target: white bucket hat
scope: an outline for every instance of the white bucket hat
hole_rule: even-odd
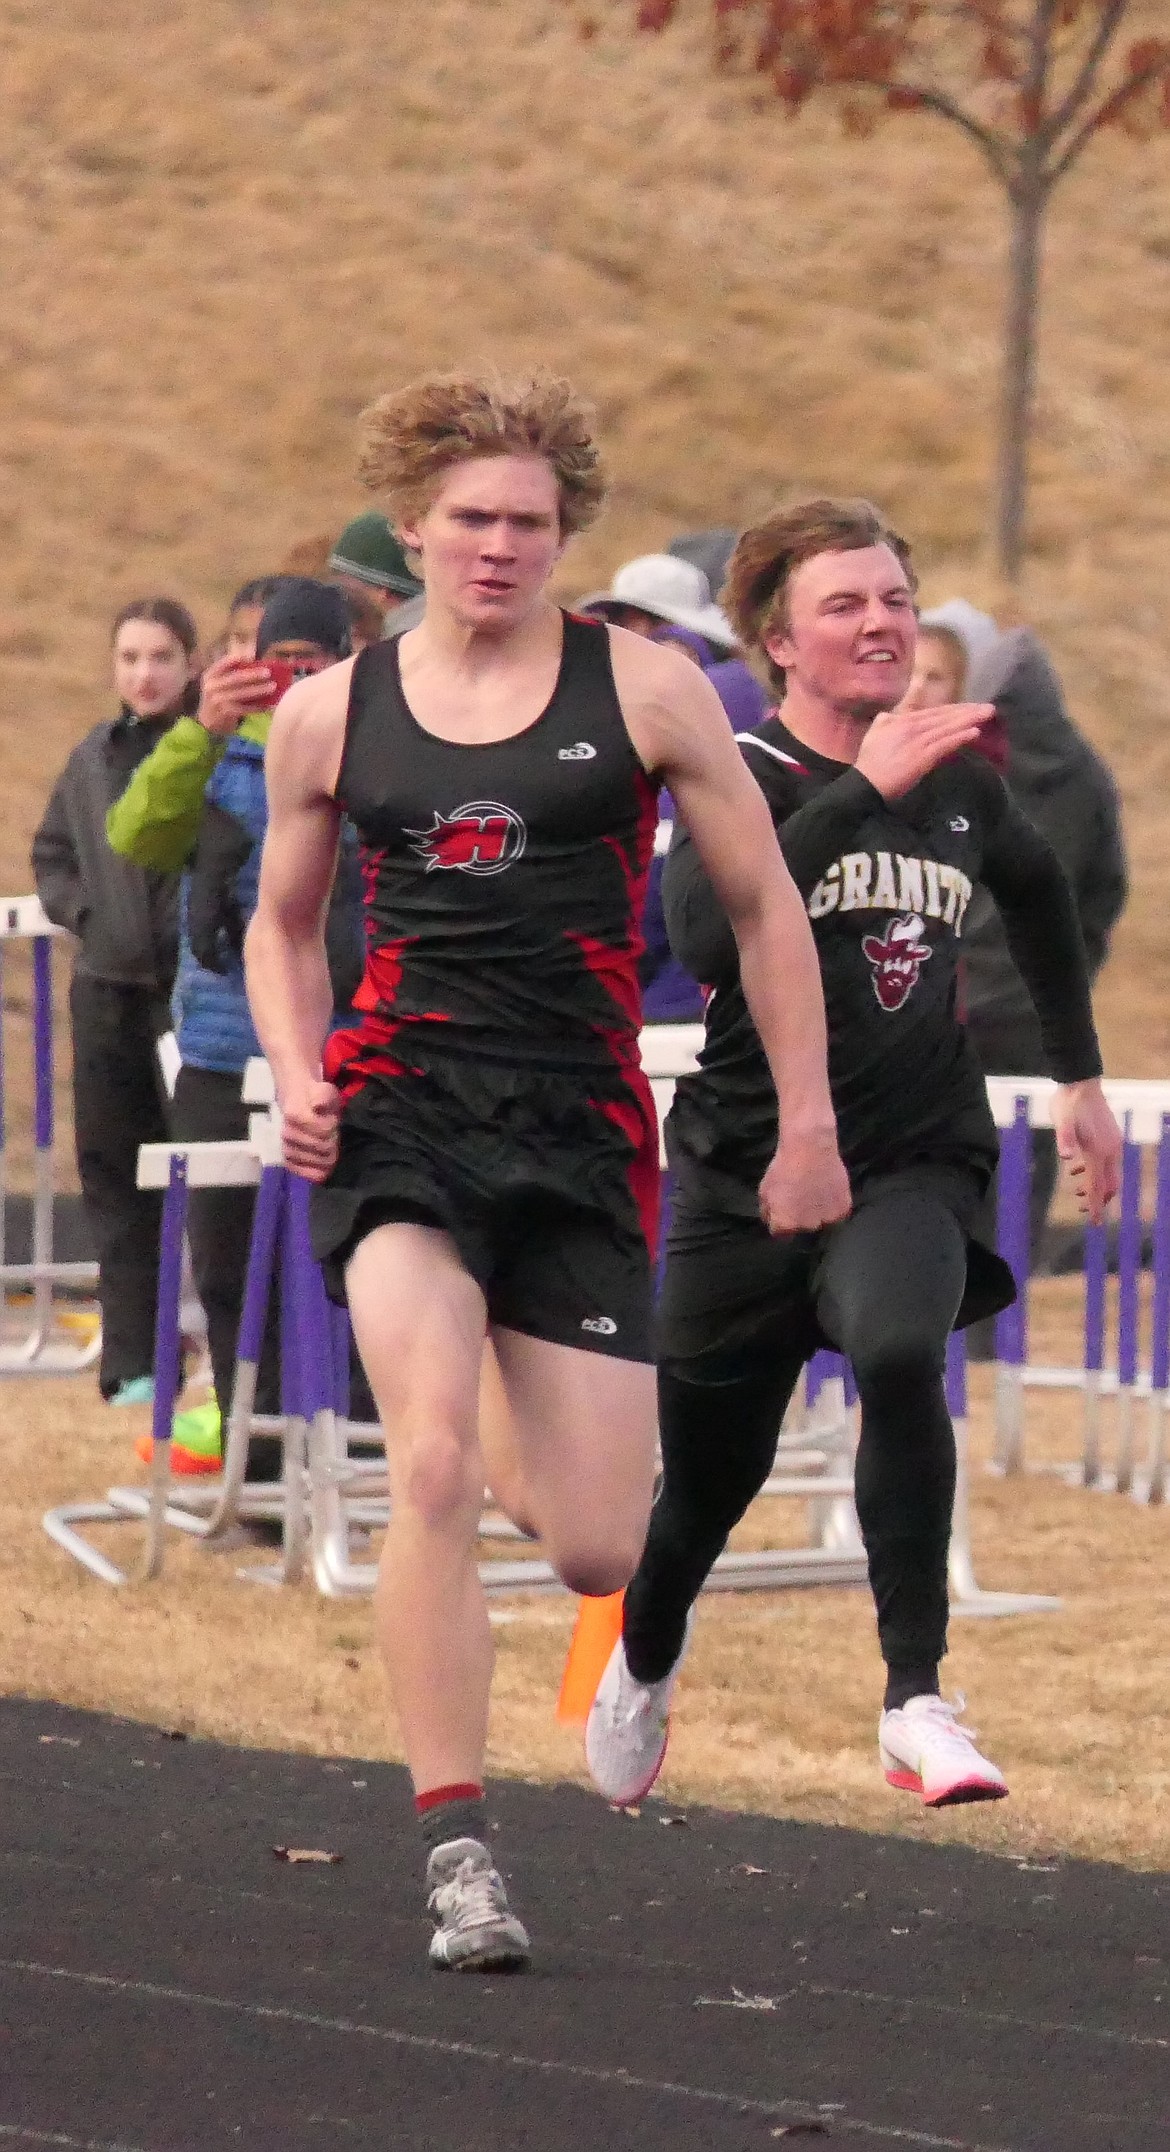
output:
[[[669,554],[659,553],[636,558],[620,567],[607,590],[591,593],[577,601],[580,608],[602,613],[611,608],[630,607],[671,624],[688,628],[724,650],[736,649],[739,641],[729,621],[712,599],[708,577],[694,564]]]

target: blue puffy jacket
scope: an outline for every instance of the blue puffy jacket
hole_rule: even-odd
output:
[[[190,936],[192,869],[183,874],[180,904],[180,956],[171,1005],[182,1061],[203,1069],[240,1074],[248,1060],[261,1052],[247,1002],[242,961],[238,951],[227,948],[220,957],[223,969],[208,969],[193,955]],[[237,735],[230,738],[206,787],[205,800],[233,818],[252,843],[234,878],[234,893],[245,924],[255,909],[259,879],[260,859],[267,826],[267,806],[263,744]]]

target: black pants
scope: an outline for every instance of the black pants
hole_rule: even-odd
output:
[[[209,1349],[217,1398],[225,1418],[230,1407],[255,1198],[251,1188],[194,1189],[189,1197],[188,1236],[196,1285],[207,1316]],[[184,1064],[179,1071],[171,1110],[175,1141],[241,1140],[247,1137],[250,1112],[241,1099],[242,1075],[211,1071]],[[258,1374],[255,1408],[258,1413],[277,1414],[280,1404],[279,1292],[272,1290]],[[250,1448],[248,1474],[251,1479],[278,1477],[281,1451],[276,1437],[254,1437]]]
[[[152,1368],[161,1216],[161,1193],[137,1189],[136,1178],[138,1145],[167,1139],[164,1099],[156,1055],[157,1040],[169,1021],[166,1002],[150,988],[110,983],[75,972],[70,989],[76,1155],[84,1205],[97,1250],[103,1343],[98,1381],[104,1397],[111,1397],[123,1383],[149,1374]]]
[[[945,1345],[962,1300],[967,1271],[967,1240],[957,1213],[937,1194],[903,1186],[859,1207],[850,1218],[823,1233],[767,1245],[753,1220],[721,1220],[722,1236],[668,1254],[666,1340],[688,1298],[697,1306],[703,1292],[702,1264],[730,1332],[739,1265],[757,1289],[757,1335],[686,1358],[668,1355],[660,1365],[659,1398],[664,1474],[641,1563],[627,1591],[624,1630],[631,1670],[645,1682],[662,1678],[682,1649],[687,1615],[726,1539],[770,1474],[781,1418],[818,1333],[852,1361],[862,1407],[855,1490],[883,1656],[893,1673],[935,1668],[946,1649],[948,1552],[956,1473],[955,1442],[944,1393]],[[771,1265],[771,1305],[760,1294],[761,1272]],[[690,1282],[669,1277],[672,1262],[693,1268]]]

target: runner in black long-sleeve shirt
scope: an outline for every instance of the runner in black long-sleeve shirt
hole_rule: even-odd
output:
[[[694,1602],[710,1568],[770,1470],[780,1420],[807,1358],[825,1344],[852,1359],[862,1406],[855,1489],[888,1678],[878,1739],[886,1778],[932,1804],[1001,1796],[1007,1787],[939,1694],[938,1667],[946,1648],[948,1555],[956,1456],[942,1382],[948,1331],[1008,1304],[1013,1288],[1004,1264],[976,1236],[977,1213],[998,1153],[982,1076],[956,1010],[962,923],[976,881],[990,890],[1035,1003],[1057,1092],[1056,1136],[1094,1218],[1116,1190],[1120,1137],[1103,1097],[1084,952],[1070,889],[1053,851],[1018,809],[978,744],[991,709],[974,705],[890,715],[908,680],[916,633],[909,551],[867,504],[819,502],[775,516],[740,540],[724,597],[745,645],[764,652],[785,677],[781,708],[739,744],[767,799],[817,941],[829,1021],[831,1089],[854,1202],[850,1218],[817,1233],[770,1239],[758,1216],[756,1189],[775,1141],[777,1101],[739,984],[734,941],[691,843],[680,831],[663,879],[667,925],[676,956],[712,990],[699,1072],[680,1081],[666,1131],[676,1197],[658,1325],[659,1391],[664,1477],[642,1561],[626,1595],[624,1627],[589,1720],[586,1746],[595,1781],[611,1800],[632,1800],[649,1788],[665,1755],[669,1704]]]

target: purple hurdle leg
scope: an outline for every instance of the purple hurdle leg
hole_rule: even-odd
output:
[[[170,1483],[170,1449],[174,1411],[181,1380],[181,1309],[183,1262],[183,1242],[187,1210],[188,1167],[185,1155],[178,1153],[172,1156],[161,1224],[159,1276],[154,1349],[154,1395],[152,1417],[152,1460],[146,1548],[143,1569],[144,1579],[156,1578],[162,1567],[165,1519]]]
[[[262,1168],[255,1201],[231,1399],[223,1429],[223,1477],[219,1503],[208,1528],[212,1537],[235,1520],[241,1488],[245,1479],[260,1360],[273,1283],[273,1276],[285,1198],[285,1172],[279,1165]]]
[[[1083,1361],[1084,1365],[1084,1423],[1082,1469],[1082,1483],[1087,1487],[1099,1486],[1101,1481],[1100,1398],[1105,1349],[1108,1262],[1107,1231],[1105,1226],[1088,1225],[1084,1235],[1085,1298]]]
[[[1011,1270],[1016,1288],[1016,1302],[997,1317],[995,1329],[996,1363],[996,1466],[1005,1473],[1023,1468],[1023,1369],[1027,1361],[1028,1327],[1027,1317],[1030,1263],[1030,1229],[1029,1218],[1031,1135],[1026,1097],[1018,1097],[1011,1125],[1001,1134],[997,1234],[999,1252]]]
[[[291,1173],[288,1177],[282,1261],[282,1386],[288,1385],[284,1400],[286,1418],[284,1456],[285,1544],[283,1574],[287,1581],[300,1573],[307,1537],[307,1476],[312,1454],[317,1450],[323,1415],[333,1413],[336,1393],[336,1369],[330,1308],[319,1267],[313,1258],[308,1228],[309,1184]]]
[[[806,1369],[806,1407],[811,1429],[817,1422],[825,1424],[827,1413],[830,1424],[835,1417],[835,1410],[826,1393],[831,1385],[840,1385],[841,1405],[847,1409],[857,1399],[850,1364],[835,1352],[821,1350],[814,1354]]]
[[[948,1409],[953,1419],[966,1420],[968,1412],[967,1361],[965,1341],[962,1332],[953,1332],[948,1336],[945,1375],[945,1390]]]
[[[6,1262],[6,1212],[7,1190],[6,1153],[7,1141],[6,1110],[6,1076],[4,1050],[3,1025],[4,951],[0,943],[0,1270]],[[0,1300],[0,1309],[6,1299],[5,1293]]]
[[[1119,1493],[1132,1490],[1135,1445],[1134,1396],[1138,1375],[1141,1265],[1141,1149],[1131,1136],[1131,1120],[1126,1114],[1123,1152],[1119,1233],[1118,1364],[1118,1421],[1116,1486]]]
[[[52,1325],[52,1278],[54,1194],[52,1152],[54,1136],[52,969],[50,937],[39,934],[32,942],[34,1086],[34,1187],[32,1229],[32,1245],[35,1354],[47,1343]]]
[[[1170,1389],[1170,1115],[1163,1115],[1157,1156],[1155,1209],[1153,1233],[1153,1289],[1151,1327],[1151,1430],[1148,1499],[1152,1504],[1165,1501],[1167,1472],[1166,1441],[1167,1394]]]
[[[818,1351],[807,1364],[805,1377],[806,1405],[810,1412],[815,1405],[821,1390],[828,1379],[831,1369],[831,1356],[826,1352]]]
[[[339,1418],[349,1420],[351,1379],[350,1373],[351,1329],[347,1308],[328,1303],[327,1313],[333,1373],[333,1407]]]
[[[281,1166],[266,1166],[261,1171],[255,1205],[244,1297],[238,1334],[236,1385],[238,1389],[241,1364],[251,1372],[254,1393],[255,1377],[262,1351],[277,1241],[285,1199],[285,1172]]]
[[[288,1175],[285,1243],[290,1309],[295,1327],[292,1342],[296,1365],[293,1381],[297,1400],[295,1407],[306,1419],[322,1409],[335,1409],[336,1375],[331,1310],[320,1270],[313,1257],[308,1228],[309,1183],[292,1174]]]
[[[309,1345],[303,1270],[304,1250],[303,1246],[308,1184],[293,1174],[287,1175],[280,1257],[280,1310],[281,1405],[284,1422],[282,1475],[284,1539],[281,1566],[274,1574],[277,1580],[290,1581],[300,1574],[305,1546],[305,1480],[308,1422],[313,1409],[310,1392],[314,1377]]]

